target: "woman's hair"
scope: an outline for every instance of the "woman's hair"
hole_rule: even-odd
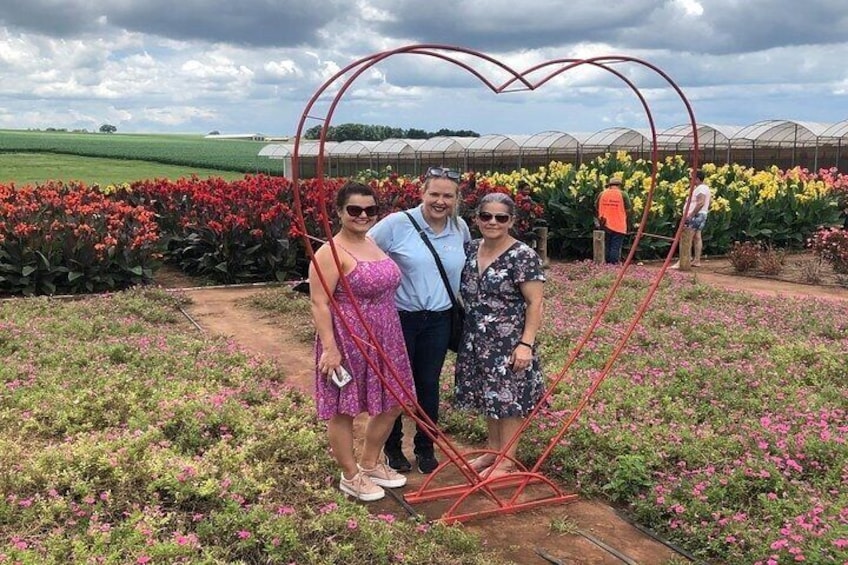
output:
[[[502,204],[506,206],[510,216],[515,216],[516,206],[512,198],[507,194],[499,192],[493,192],[485,195],[479,201],[477,208],[478,213],[482,210],[484,205],[493,203]]]
[[[352,195],[370,196],[376,200],[376,196],[374,190],[368,185],[354,181],[348,181],[339,189],[336,195],[336,207],[339,211],[346,205]]]

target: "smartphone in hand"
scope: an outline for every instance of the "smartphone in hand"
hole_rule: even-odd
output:
[[[331,378],[334,383],[337,387],[342,388],[352,380],[352,377],[348,371],[341,365],[331,373]]]

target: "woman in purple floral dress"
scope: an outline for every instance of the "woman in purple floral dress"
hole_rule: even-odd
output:
[[[541,324],[544,275],[539,257],[533,249],[509,235],[515,216],[515,204],[508,195],[492,192],[481,199],[476,218],[483,239],[472,241],[466,248],[467,259],[462,273],[460,291],[467,313],[462,344],[458,353],[455,376],[456,407],[474,410],[487,418],[488,449],[515,458],[518,441],[506,447],[544,393],[543,375],[535,346],[536,335]],[[492,468],[496,458],[495,454],[487,453],[471,461],[472,468],[490,477],[502,475],[514,470],[512,462],[505,458],[496,468]]]
[[[328,435],[333,454],[341,468],[340,490],[361,500],[368,501],[380,499],[386,494],[382,487],[393,488],[403,486],[407,479],[386,465],[381,455],[382,448],[395,420],[402,411],[401,404],[412,404],[414,400],[414,383],[394,298],[401,276],[397,265],[365,234],[376,221],[378,210],[373,190],[368,186],[350,181],[339,190],[336,201],[341,227],[333,239],[339,259],[338,267],[329,244],[316,251],[309,275],[312,310],[317,333],[316,350],[316,402],[319,419],[328,421]],[[363,412],[369,414],[361,456],[358,464],[354,453],[353,418]],[[391,365],[384,363],[377,352],[364,356],[357,345],[370,342],[368,329],[377,337]],[[351,374],[352,380],[339,386],[331,376],[345,372]],[[382,384],[377,371],[386,379],[393,394]],[[357,304],[366,324],[361,323],[355,309]],[[331,308],[330,294],[339,308],[335,311]],[[341,283],[342,276],[348,282],[350,294]],[[322,284],[316,265],[324,279],[329,295]]]

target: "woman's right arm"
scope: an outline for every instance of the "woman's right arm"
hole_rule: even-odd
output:
[[[341,355],[334,335],[330,302],[330,296],[337,286],[340,275],[329,245],[325,245],[316,252],[314,259],[309,268],[309,281],[311,308],[316,331],[321,342],[323,350],[318,363],[318,370],[323,374],[327,375],[341,364]],[[324,289],[316,269],[316,263],[320,270],[330,294]],[[343,264],[343,258],[340,253],[339,259]]]

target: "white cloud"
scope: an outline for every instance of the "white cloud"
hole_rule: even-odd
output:
[[[236,4],[224,1],[105,0],[101,2],[30,0],[5,7],[0,17],[0,126],[95,128],[106,119],[120,123],[121,131],[252,131],[291,133],[308,99],[320,85],[359,57],[416,43],[460,45],[483,52],[520,71],[552,59],[623,55],[640,58],[667,73],[693,102],[699,121],[745,125],[769,117],[833,123],[846,119],[847,74],[840,62],[848,57],[848,14],[839,0],[808,0],[799,19],[796,4],[787,0],[636,0],[621,5],[579,0],[565,5],[555,0],[431,0],[428,4],[410,0],[368,0],[320,2],[246,0]],[[337,110],[334,121],[368,121],[401,127],[472,129],[482,132],[531,133],[544,130],[593,131],[608,124],[643,127],[644,113],[627,86],[609,73],[584,65],[559,75],[535,92],[491,93],[472,76],[438,58],[407,54],[391,57],[362,75]],[[660,123],[671,126],[686,119],[678,98],[658,74],[637,64],[609,65],[642,88]],[[474,67],[497,86],[508,80],[509,73],[467,55],[439,51]],[[554,68],[535,72],[531,79],[538,82]],[[332,98],[343,81],[336,81],[325,94]]]

